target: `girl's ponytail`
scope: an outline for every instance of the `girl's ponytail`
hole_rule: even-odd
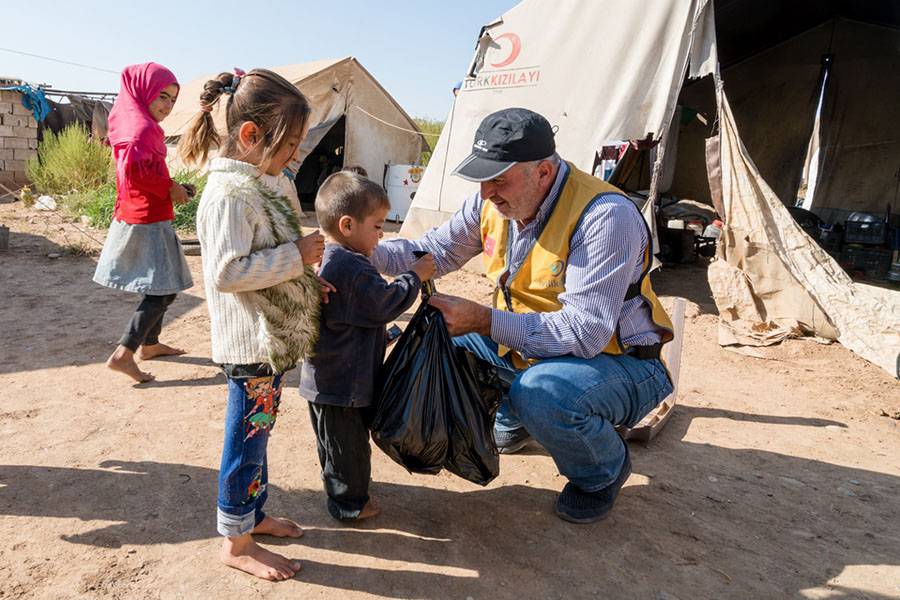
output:
[[[295,86],[278,74],[264,69],[254,69],[246,73],[236,69],[234,74],[224,73],[206,82],[200,98],[200,112],[191,123],[188,131],[183,134],[179,146],[179,154],[186,163],[205,163],[212,145],[218,147],[220,156],[243,160],[237,141],[238,133],[242,123],[248,121],[255,123],[263,131],[261,164],[267,163],[289,142],[290,134],[303,132],[307,127],[311,110],[307,99]],[[228,94],[225,114],[227,137],[222,140],[215,128],[211,112],[219,101],[223,93]]]
[[[182,160],[188,164],[202,164],[206,162],[210,150],[213,146],[219,147],[221,141],[212,117],[212,112],[224,93],[233,91],[236,76],[231,73],[221,73],[217,77],[206,82],[200,97],[200,110],[191,122],[188,129],[181,137],[178,148],[178,152]]]

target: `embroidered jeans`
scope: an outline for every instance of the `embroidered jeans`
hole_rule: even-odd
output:
[[[226,415],[225,434],[218,484],[217,513],[217,530],[221,535],[234,537],[249,533],[265,516],[263,509],[267,496],[267,444],[270,433],[275,423],[282,390],[282,375],[264,377],[242,378],[228,378],[228,403]]]
[[[632,426],[638,422],[673,391],[663,364],[658,360],[643,360],[627,355],[616,356],[601,354],[591,359],[578,358],[570,355],[546,359],[517,374],[510,389],[509,398],[502,403],[495,419],[495,431],[510,431],[523,427],[549,452],[561,474],[565,476],[575,485],[587,492],[599,491],[613,482],[620,472],[626,456],[624,442],[614,429],[619,425]],[[510,361],[497,355],[497,343],[476,333],[454,338],[454,343],[468,349],[480,357],[499,366],[511,368]]]

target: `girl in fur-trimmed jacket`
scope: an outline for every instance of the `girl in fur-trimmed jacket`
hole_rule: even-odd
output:
[[[182,140],[180,151],[186,162],[204,162],[212,145],[219,148],[218,156],[210,161],[209,176],[197,213],[197,232],[202,248],[204,280],[212,334],[212,356],[227,375],[228,403],[217,503],[217,530],[224,536],[222,558],[227,565],[267,580],[292,578],[301,564],[257,546],[251,534],[299,537],[303,532],[294,521],[268,516],[262,511],[267,495],[267,441],[277,415],[283,374],[308,355],[317,337],[321,294],[327,285],[317,278],[311,266],[321,260],[325,240],[318,231],[302,238],[296,211],[279,191],[278,178],[284,166],[294,158],[308,127],[310,108],[305,96],[287,81],[271,71],[258,69],[247,72],[224,73],[206,83],[200,99],[200,111]],[[228,136],[220,141],[211,115],[223,94],[227,96],[225,112]]]

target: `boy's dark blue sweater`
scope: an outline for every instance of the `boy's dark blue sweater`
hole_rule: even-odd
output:
[[[376,375],[383,362],[386,346],[385,325],[394,320],[414,303],[422,286],[419,277],[413,272],[404,273],[391,282],[385,281],[366,256],[335,244],[327,244],[321,264],[320,276],[334,285],[337,291],[329,295],[329,302],[323,306],[320,324],[320,337],[314,349],[314,356],[303,363],[301,370],[300,394],[311,402],[351,407],[366,407],[372,403]]]

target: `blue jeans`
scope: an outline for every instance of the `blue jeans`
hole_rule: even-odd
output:
[[[217,530],[222,536],[236,537],[248,533],[266,517],[262,509],[267,497],[267,444],[270,433],[275,424],[282,391],[281,375],[263,377],[245,378],[228,378],[228,404],[226,413],[225,434],[218,484],[217,511]]]
[[[495,430],[508,431],[523,427],[549,452],[560,472],[579,488],[587,492],[599,491],[612,483],[620,473],[626,454],[624,442],[614,429],[618,425],[634,426],[673,391],[663,364],[658,360],[643,360],[627,355],[616,356],[601,354],[591,359],[578,358],[570,355],[545,359],[526,369],[518,372],[511,387],[508,399],[502,403],[496,417]],[[493,364],[512,369],[510,360],[497,356],[497,344],[491,339],[474,333],[454,338],[454,342]]]

